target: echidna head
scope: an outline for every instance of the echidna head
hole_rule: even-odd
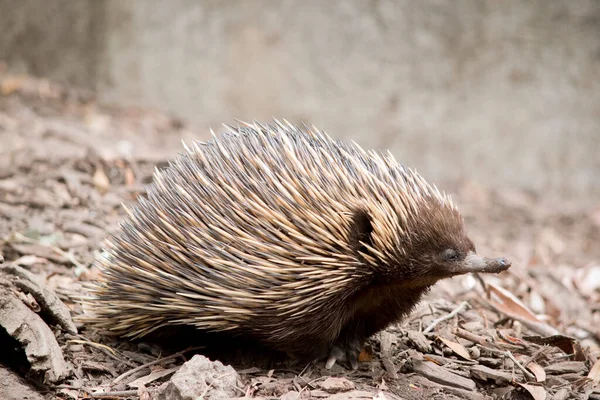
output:
[[[414,219],[409,229],[415,233],[408,244],[410,256],[408,264],[411,268],[420,275],[424,273],[435,279],[440,279],[471,272],[496,273],[506,270],[510,267],[510,262],[503,258],[493,259],[485,258],[477,254],[475,246],[468,235],[462,218],[457,209],[431,198],[425,206],[419,211],[419,217]]]
[[[414,285],[429,286],[441,279],[473,272],[498,273],[509,268],[511,263],[504,258],[489,259],[478,255],[474,245],[468,235],[461,215],[447,196],[432,192],[422,196],[412,202],[409,212],[394,206],[384,207],[385,211],[378,210],[370,212],[366,210],[355,213],[353,223],[354,231],[350,238],[356,242],[355,248],[367,263],[377,270],[377,275],[393,281],[409,282]],[[390,212],[395,209],[400,211],[395,215]]]

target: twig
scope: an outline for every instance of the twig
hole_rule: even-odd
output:
[[[306,365],[298,375],[300,378],[302,375],[308,368],[310,366],[314,363],[310,362],[306,364]]]
[[[301,379],[305,382],[305,386],[301,389],[300,393],[301,393],[305,390],[310,387],[314,387],[313,383],[317,382],[317,381],[326,379],[328,377],[326,376],[322,376],[314,379],[310,381],[307,381],[304,377],[300,376]]]
[[[78,336],[83,339],[71,339],[66,342],[69,343],[76,343],[85,345],[89,345],[97,348],[101,350],[105,354],[113,359],[123,363],[131,367],[135,367],[136,365],[125,359],[117,357],[117,355],[121,355],[114,349],[108,346],[99,343],[93,342],[89,340],[82,336]]]
[[[527,378],[527,379],[531,381],[535,381],[536,380],[535,376],[526,369],[513,355],[510,351],[506,351],[505,353],[504,351],[504,355],[512,360],[515,365],[520,369]]]
[[[114,379],[111,386],[112,386],[134,373],[148,367],[170,359],[176,358],[190,351],[198,350],[204,347],[202,345],[197,347],[191,347],[179,352],[165,357],[159,358],[153,361],[143,364],[124,373]]]
[[[461,303],[458,307],[448,314],[433,321],[428,327],[423,330],[423,333],[428,333],[434,329],[439,323],[452,318],[455,316],[465,308],[469,305],[469,303],[465,301]]]
[[[527,367],[528,364],[534,361],[538,357],[550,348],[547,346],[542,346],[531,355],[527,360],[523,361],[523,366],[526,367]]]
[[[473,333],[457,327],[454,332],[455,335],[459,337],[470,341],[474,343],[486,346],[489,345],[495,346],[495,345],[492,341],[487,338],[483,336],[477,335]]]
[[[73,343],[76,344],[86,344],[91,346],[100,348],[105,349],[109,351],[114,355],[116,355],[116,351],[110,347],[102,344],[90,341],[77,339],[71,339],[66,341],[69,344]]]
[[[513,344],[514,342],[511,338],[507,337],[502,331],[497,329],[496,332],[499,337],[507,343],[503,344],[505,347],[509,347],[505,345],[508,345],[514,348],[512,349],[519,350],[527,350],[530,346],[527,345],[523,343]]]
[[[78,261],[75,258],[71,253],[63,251],[63,250],[56,246],[51,245],[47,244],[41,242],[27,237],[21,234],[22,233],[15,232],[14,237],[18,239],[27,243],[34,244],[42,246],[47,247],[66,258],[74,265],[79,269],[84,270],[87,268]]]
[[[125,390],[121,391],[116,391],[101,393],[96,394],[87,392],[90,398],[101,399],[110,399],[116,397],[128,397],[135,396],[138,394],[138,390]]]
[[[480,349],[485,351],[497,356],[500,356],[505,354],[505,352],[501,350],[487,346],[481,345],[479,345]],[[489,343],[493,345],[495,344]]]

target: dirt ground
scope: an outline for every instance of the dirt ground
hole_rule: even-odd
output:
[[[463,181],[443,187],[452,193],[461,210],[480,254],[510,257],[513,267],[499,276],[466,276],[439,283],[408,320],[373,337],[356,372],[337,365],[328,372],[321,364],[297,365],[287,360],[259,362],[262,355],[251,352],[233,363],[239,375],[236,397],[289,398],[451,399],[518,398],[551,399],[600,398],[600,208],[566,206],[520,190],[494,190]],[[154,167],[165,167],[169,159],[182,150],[181,139],[207,139],[209,131],[194,132],[181,121],[154,110],[131,107],[119,108],[98,104],[92,93],[65,89],[40,79],[0,75],[0,259],[5,259],[0,271],[26,270],[65,304],[73,317],[81,314],[86,282],[97,278],[98,270],[91,265],[101,250],[102,238],[115,229],[123,213],[121,203],[134,202],[151,180]],[[0,335],[0,373],[15,380],[1,378],[0,397],[23,398],[28,391],[36,391],[45,399],[120,398],[153,398],[153,390],[168,380],[196,350],[183,351],[174,355],[155,343],[118,341],[76,324],[77,334],[41,313],[56,338],[69,371],[65,378],[46,384],[31,374],[10,334]],[[36,303],[25,291],[12,288],[34,310]],[[26,383],[16,375],[30,378]]]

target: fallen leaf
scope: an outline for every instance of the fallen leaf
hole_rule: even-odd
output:
[[[600,382],[600,359],[594,363],[588,374],[588,378],[592,379],[593,380],[595,385],[598,385]]]
[[[359,353],[358,360],[360,362],[368,362],[373,360],[373,356],[372,349],[368,348],[367,347],[364,347],[360,354]]]
[[[577,339],[576,339],[561,335],[543,336],[524,336],[523,339],[535,344],[544,345],[548,345],[557,347],[561,349],[565,354],[574,355],[570,358],[574,361],[585,361],[586,359],[582,349],[581,345]]]
[[[490,300],[498,310],[510,316],[515,315],[523,319],[538,323],[542,323],[535,314],[528,309],[519,299],[506,289],[495,285],[487,281],[487,287],[491,296]]]
[[[428,361],[436,364],[441,366],[443,364],[439,362],[440,361],[434,359],[427,355],[423,355],[423,358]]]
[[[471,360],[471,358],[467,349],[459,343],[457,342],[452,341],[442,337],[438,337],[438,339],[442,342],[453,351],[453,352],[467,360]]]
[[[516,337],[509,335],[506,330],[497,330],[497,333],[498,331],[500,337],[509,343],[515,345],[525,346],[526,345],[524,341]]]
[[[573,283],[581,293],[585,296],[591,296],[595,294],[600,288],[600,265],[596,265],[585,268],[579,269],[574,272]]]
[[[135,177],[134,173],[131,168],[126,168],[124,174],[125,180],[125,184],[128,186],[132,186],[134,183],[135,185]]]
[[[60,388],[59,393],[63,394],[67,397],[71,399],[76,400],[80,398],[81,397],[79,392],[78,390],[68,389],[61,389]]]
[[[534,400],[545,400],[547,396],[547,393],[543,387],[539,386],[532,385],[530,384],[518,383],[518,385],[522,387],[530,393]]]
[[[102,168],[98,168],[94,174],[93,177],[93,183],[97,190],[102,194],[106,193],[110,187],[110,183],[108,178],[104,172]]]
[[[44,258],[38,257],[34,255],[24,255],[26,256],[22,256],[17,259],[13,261],[13,263],[22,266],[30,266],[35,264],[38,263],[48,261]]]
[[[143,376],[127,384],[127,386],[135,388],[139,388],[143,387],[156,380],[172,374],[176,372],[181,367],[179,366],[171,368],[152,371],[150,374]]]
[[[546,379],[546,374],[544,369],[538,364],[534,362],[530,362],[527,366],[528,369],[535,375],[537,383],[538,382],[544,382]]]
[[[0,91],[4,96],[9,95],[21,89],[24,83],[24,77],[17,76],[13,77],[10,77],[3,80],[1,84]]]

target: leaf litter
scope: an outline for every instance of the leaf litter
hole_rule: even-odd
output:
[[[600,241],[600,208],[565,206],[524,191],[484,188],[472,182],[460,181],[448,185],[462,212],[480,253],[506,255],[513,261],[513,268],[498,276],[463,276],[439,284],[406,320],[374,336],[361,356],[360,368],[354,372],[337,365],[329,372],[321,364],[297,365],[290,360],[272,359],[255,350],[230,359],[239,375],[235,390],[239,397],[286,398],[372,398],[385,399],[466,398],[593,398],[600,399]],[[180,151],[180,139],[208,139],[208,129],[194,130],[178,119],[153,110],[103,105],[90,93],[62,87],[41,79],[0,75],[0,261],[0,287],[18,294],[10,301],[14,310],[18,299],[32,312],[23,316],[26,321],[39,314],[45,324],[43,339],[56,342],[31,345],[50,346],[60,368],[57,377],[44,385],[54,397],[72,399],[109,395],[113,398],[152,398],[155,389],[169,380],[194,353],[203,353],[203,348],[168,352],[156,343],[125,341],[102,336],[79,325],[72,327],[64,312],[81,315],[86,282],[99,277],[91,262],[98,256],[102,239],[115,229],[123,213],[121,203],[131,203],[144,194],[144,186],[151,181],[154,166],[162,167]],[[10,364],[13,371],[23,371],[23,364]]]

